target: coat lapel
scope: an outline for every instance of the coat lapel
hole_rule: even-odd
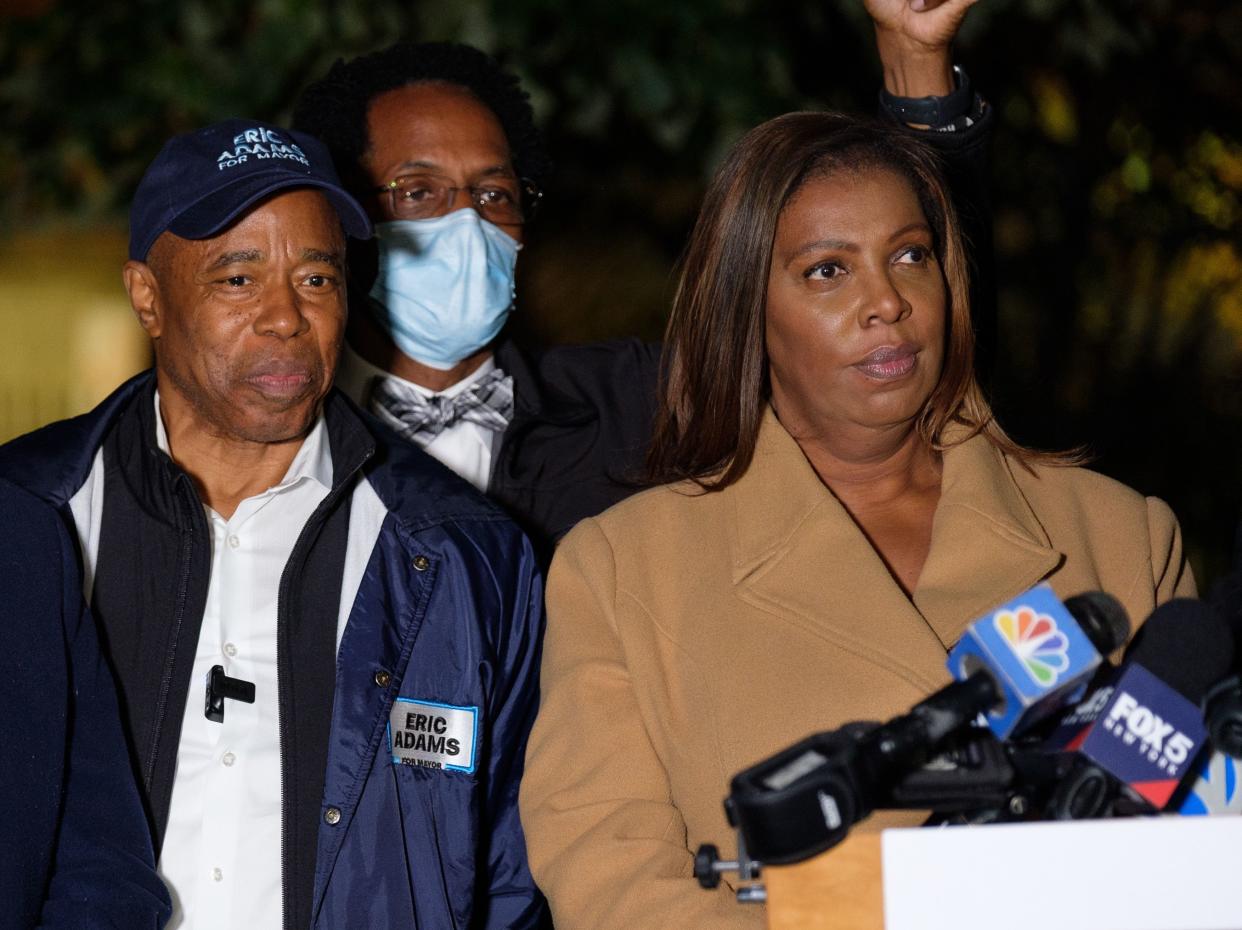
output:
[[[983,437],[973,438],[945,452],[942,494],[934,520],[931,550],[912,600],[907,597],[848,513],[817,476],[800,449],[769,409],[764,418],[753,463],[741,480],[725,491],[733,505],[731,540],[733,580],[742,599],[867,660],[928,692],[945,683],[945,653],[974,618],[1046,577],[1061,561],[1018,489],[1000,453]]]
[[[802,452],[769,409],[764,418],[753,462],[743,478],[725,492],[733,499],[733,580],[742,599],[891,672],[922,690],[931,690],[944,681],[944,650],[934,633],[899,586],[842,505],[821,482]]]
[[[950,447],[943,457],[941,497],[935,514],[930,552],[914,594],[914,603],[946,649],[953,645],[973,620],[1026,590],[1052,573],[1064,559],[1054,547],[1017,485],[1009,468],[1014,467],[986,437],[978,435]]]

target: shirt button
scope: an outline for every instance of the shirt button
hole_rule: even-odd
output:
[[[329,825],[335,825],[339,823],[341,819],[341,812],[339,808],[335,807],[328,807],[324,813],[324,821]]]
[[[221,762],[227,767],[233,766],[236,760],[235,754],[230,751],[223,754]]]
[[[430,559],[426,556],[421,554],[414,557],[412,561],[413,568],[418,572],[426,571],[430,566]]]
[[[229,547],[233,549],[237,549],[240,545],[240,540],[238,536],[234,535],[230,535],[227,540]]]
[[[225,655],[231,658],[236,656],[238,651],[234,643],[229,642],[224,645],[223,651]]]
[[[212,877],[213,881],[217,882],[221,882],[223,879],[223,873],[221,869],[217,867],[212,869]]]
[[[374,674],[373,679],[375,684],[381,688],[385,688],[390,684],[391,678],[391,674],[387,671],[383,669],[379,669]]]

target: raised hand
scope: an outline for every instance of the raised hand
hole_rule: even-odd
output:
[[[877,47],[883,68],[885,87],[891,94],[904,97],[945,96],[953,90],[953,82],[950,46],[968,10],[978,0],[864,0],[864,6],[875,24]]]
[[[978,0],[864,0],[864,6],[875,24],[877,35],[882,31],[889,33],[891,38],[906,45],[913,51],[928,53],[947,49],[955,36],[968,10]]]

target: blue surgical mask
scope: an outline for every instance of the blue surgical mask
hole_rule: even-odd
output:
[[[374,225],[378,248],[378,275],[370,294],[371,313],[402,353],[430,367],[445,371],[489,344],[499,333],[514,303],[514,273],[519,244],[501,229],[482,219],[474,209],[465,208],[431,219],[390,221]]]

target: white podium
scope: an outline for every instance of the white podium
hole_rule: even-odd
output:
[[[885,930],[1048,930],[1237,930],[1242,927],[1242,817],[1159,817],[1071,823],[1039,823],[960,828],[888,830],[881,838]]]
[[[890,830],[852,836],[839,847],[801,864],[763,870],[769,894],[768,917],[771,930],[1089,930],[1242,930],[1242,817],[1165,817],[1101,821]]]

